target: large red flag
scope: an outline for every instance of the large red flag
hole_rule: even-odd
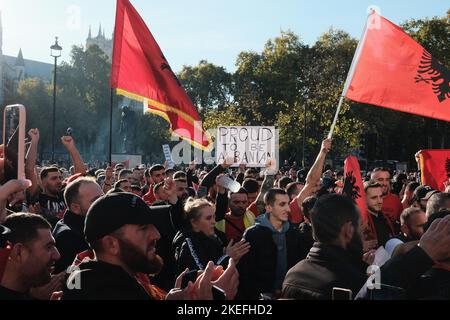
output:
[[[450,182],[450,149],[442,149],[440,150],[424,150],[420,151],[419,156],[419,161],[421,173],[421,180],[423,185],[428,185],[434,189],[444,192],[445,188],[444,182]]]
[[[145,23],[129,0],[118,0],[114,36],[114,45],[111,78],[111,87],[117,89],[117,93],[142,102],[148,105],[148,111],[164,118],[170,123],[173,132],[196,147],[207,151],[212,148],[211,140],[204,130],[199,116],[192,102],[169,65],[166,59]]]
[[[362,39],[355,58],[355,63],[350,71],[348,89],[345,96],[349,99],[360,102],[447,121],[450,121],[450,71],[399,27],[391,22],[375,13],[369,16],[365,33]]]
[[[368,214],[366,199],[363,183],[361,175],[360,166],[358,160],[355,156],[348,156],[344,162],[344,186],[341,194],[351,197],[358,207],[361,214],[363,239],[366,241],[376,239],[376,233],[375,228],[373,224],[372,219],[369,219]]]

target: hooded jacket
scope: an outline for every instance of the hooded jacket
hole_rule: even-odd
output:
[[[268,218],[267,213],[256,219],[255,225],[247,229],[244,235],[245,240],[249,242],[251,246],[250,252],[243,256],[237,266],[240,276],[240,283],[238,293],[238,299],[259,299],[261,293],[274,294],[276,291],[281,289],[281,285],[287,270],[299,261],[298,238],[298,233],[289,222],[283,223],[281,232],[274,229]]]

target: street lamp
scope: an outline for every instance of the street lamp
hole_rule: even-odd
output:
[[[53,106],[52,127],[52,163],[54,163],[55,140],[55,122],[56,100],[56,88],[57,62],[57,58],[61,56],[62,47],[58,44],[58,37],[55,37],[55,43],[50,47],[51,51],[51,56],[54,57],[54,68],[53,89]]]

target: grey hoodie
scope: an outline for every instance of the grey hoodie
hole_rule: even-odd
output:
[[[287,254],[286,233],[290,227],[290,222],[283,222],[281,232],[277,231],[270,222],[267,213],[260,216],[256,219],[255,224],[270,229],[272,232],[272,237],[274,242],[277,247],[276,268],[275,283],[274,281],[273,287],[274,291],[276,290],[280,290],[286,274],[287,272]]]

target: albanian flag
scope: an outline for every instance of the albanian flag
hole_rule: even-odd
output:
[[[141,101],[148,107],[147,111],[162,117],[170,123],[172,132],[190,143],[194,146],[203,150],[211,150],[212,142],[204,130],[199,116],[194,105],[180,83],[145,23],[129,0],[118,0],[114,36],[114,44],[111,75],[111,88],[117,88],[116,92],[131,99]]]
[[[345,159],[344,165],[344,186],[342,192],[342,194],[352,198],[352,199],[358,207],[361,214],[361,225],[363,237],[365,241],[376,239],[376,231],[372,221],[368,215],[366,199],[363,183],[361,175],[360,166],[358,160],[355,156],[350,156]]]
[[[423,185],[428,185],[434,189],[444,192],[445,189],[444,182],[450,182],[450,149],[441,149],[439,150],[424,150],[420,151],[419,156],[419,162],[421,173],[421,181]]]
[[[344,91],[346,98],[355,101],[446,121],[450,121],[450,71],[399,27],[388,20],[374,13],[369,16],[364,36],[359,44],[349,76],[349,82]]]

